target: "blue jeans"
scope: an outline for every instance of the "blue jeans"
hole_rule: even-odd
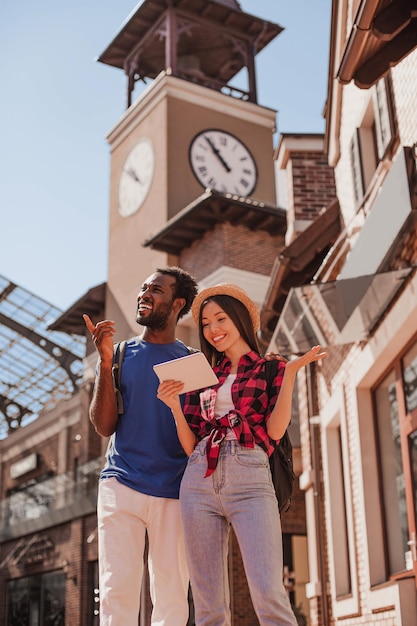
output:
[[[232,526],[239,544],[252,600],[260,625],[296,626],[297,622],[283,584],[283,573],[282,540],[280,518],[266,453],[258,445],[253,449],[241,447],[236,441],[224,441],[221,445],[217,468],[210,477],[205,478],[207,463],[205,452],[205,440],[197,445],[189,459],[180,489],[180,502],[197,626],[229,626],[231,622],[227,558],[230,525]]]

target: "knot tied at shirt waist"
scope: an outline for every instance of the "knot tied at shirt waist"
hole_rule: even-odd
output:
[[[205,477],[209,477],[215,470],[217,466],[221,444],[225,439],[229,430],[232,429],[239,444],[245,447],[254,448],[255,442],[249,426],[245,420],[235,411],[231,411],[220,418],[213,418],[209,420],[213,427],[208,437],[206,446],[207,468]]]

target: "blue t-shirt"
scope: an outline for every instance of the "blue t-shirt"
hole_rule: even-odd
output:
[[[179,495],[179,486],[187,461],[187,456],[178,439],[175,423],[171,410],[157,397],[158,379],[153,369],[153,365],[189,354],[187,347],[179,340],[169,344],[154,344],[135,338],[127,343],[121,371],[121,389],[124,407],[124,414],[119,416],[116,430],[111,439],[105,466],[100,474],[101,479],[113,477],[129,487],[148,495],[178,499]]]

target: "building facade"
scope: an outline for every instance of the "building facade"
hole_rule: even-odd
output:
[[[417,66],[415,14],[406,2],[334,2],[332,6],[332,22],[328,95],[326,110],[326,153],[334,171],[343,229],[309,284],[294,288],[287,296],[268,348],[275,350],[292,349],[296,353],[317,342],[327,347],[328,356],[319,367],[311,367],[300,376],[300,412],[302,471],[299,483],[305,492],[310,566],[307,594],[310,600],[311,624],[330,624],[410,626],[417,624],[416,576],[417,570],[416,527],[417,355],[417,259],[416,216]],[[276,303],[281,290],[276,286]]]
[[[109,317],[117,322],[116,340],[137,334],[133,310],[139,284],[157,267],[175,263],[194,273],[201,287],[223,281],[241,284],[260,307],[265,296],[276,257],[285,247],[286,211],[277,205],[273,152],[276,112],[257,103],[254,56],[283,30],[280,26],[246,14],[234,0],[164,2],[146,0],[135,10],[98,60],[127,73],[127,109],[108,134],[110,166],[108,278],[106,284],[93,288],[47,326],[40,318],[16,329],[6,305],[2,322],[15,333],[9,343],[37,338],[40,353],[50,341],[50,359],[37,366],[40,373],[52,372],[54,355],[60,347],[52,345],[52,338],[63,334],[83,341],[83,377],[57,402],[44,401],[34,420],[15,422],[7,419],[8,435],[0,443],[0,466],[2,510],[0,533],[0,615],[7,624],[94,626],[98,623],[97,538],[95,508],[98,474],[102,466],[107,442],[99,438],[89,425],[88,413],[97,356],[81,317],[86,312],[95,321]],[[291,509],[283,518],[286,586],[301,619],[306,610],[307,544],[303,494],[296,485]],[[243,626],[256,625],[237,542],[231,538],[230,575],[234,623]],[[178,337],[190,345],[199,345],[196,331],[189,316],[179,326]],[[240,159],[228,167],[228,178],[218,163],[219,148],[239,151]],[[150,624],[150,598],[145,580],[139,624]],[[248,74],[248,89],[233,89],[231,79],[243,68]],[[297,422],[293,422],[296,471],[301,471]],[[23,396],[23,375],[14,384],[22,387],[18,399],[23,417],[29,409]],[[151,81],[143,93],[136,99],[134,89],[138,79]],[[18,287],[8,285],[3,292],[5,306]],[[314,201],[315,189],[308,196],[314,209],[309,219],[321,210]],[[40,384],[33,367],[31,384],[34,389]],[[200,44],[208,39],[213,42],[212,52]],[[25,294],[26,300],[37,304],[36,296]],[[70,367],[64,371],[72,381]],[[334,196],[334,180],[330,195]]]
[[[302,134],[282,135],[274,153],[275,112],[257,104],[254,55],[280,33],[282,28],[243,13],[235,1],[201,2],[172,4],[145,0],[98,59],[127,73],[127,109],[108,134],[110,165],[109,275],[106,284],[93,288],[48,326],[41,318],[16,326],[10,307],[18,286],[2,284],[2,322],[10,334],[6,352],[22,337],[59,362],[70,387],[53,378],[52,361],[33,360],[31,374],[34,389],[41,389],[44,379],[55,383],[36,400],[37,418],[26,423],[24,376],[7,379],[1,409],[7,420],[8,436],[0,440],[0,619],[6,624],[98,626],[97,537],[95,507],[98,476],[107,444],[94,433],[87,417],[97,355],[84,330],[81,314],[87,311],[94,321],[108,317],[116,319],[119,339],[137,333],[131,309],[139,283],[160,264],[178,264],[194,273],[202,288],[221,281],[240,283],[261,309],[261,348],[291,356],[319,343],[329,351],[326,360],[298,375],[297,410],[291,425],[297,481],[293,505],[282,519],[286,584],[302,624],[325,626],[332,624],[399,626],[416,626],[417,408],[417,337],[416,216],[417,69],[415,12],[408,3],[372,0],[333,1],[325,136]],[[242,187],[219,184],[197,147],[203,137],[225,142],[236,140],[252,161]],[[240,626],[256,625],[237,544],[232,536],[230,566],[234,623]],[[179,326],[179,338],[197,346],[196,331],[188,317]],[[215,37],[222,57],[205,55],[198,43],[206,36]],[[230,80],[244,66],[248,74],[248,91],[232,90]],[[145,183],[138,194],[125,172],[144,167]],[[139,624],[149,624],[150,602],[145,580]],[[135,81],[146,78],[152,81],[143,94],[135,100]],[[82,354],[71,345],[59,343],[58,334],[82,341]],[[77,382],[63,355],[73,364],[82,361],[82,378]],[[277,202],[276,181],[285,187],[285,208]],[[176,121],[188,119],[185,131]],[[36,295],[20,294],[35,303]]]

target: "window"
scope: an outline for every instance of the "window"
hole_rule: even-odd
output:
[[[307,537],[303,535],[289,534],[283,532],[283,570],[284,584],[297,620],[298,624],[307,624],[307,616],[309,612],[305,588],[306,584],[309,579],[308,558]]]
[[[374,135],[376,139],[377,155],[379,160],[384,159],[388,150],[391,146],[394,134],[393,113],[391,104],[390,85],[388,79],[381,79],[375,86],[373,92],[373,103],[375,123],[374,131]]]
[[[359,205],[362,201],[372,181],[380,161],[388,157],[395,136],[391,100],[390,84],[388,78],[382,78],[374,87],[360,126],[355,129],[350,145],[350,158],[352,174],[352,180],[355,202]]]
[[[407,518],[405,488],[404,473],[401,450],[400,428],[396,387],[396,377],[393,369],[375,390],[376,426],[378,446],[380,474],[385,527],[386,555],[387,560],[386,567],[388,576],[401,572],[405,569],[405,555],[408,549],[407,543],[409,532]]]
[[[359,595],[358,582],[361,576],[358,570],[357,553],[355,549],[355,534],[352,485],[351,478],[357,467],[357,461],[351,454],[349,447],[349,432],[346,411],[346,392],[344,387],[340,387],[320,412],[324,491],[326,502],[326,525],[328,536],[328,570],[334,617],[343,619],[359,612]]]
[[[350,148],[352,173],[353,177],[353,185],[355,200],[358,204],[361,202],[371,182],[379,162],[377,147],[375,113],[372,100],[369,101],[368,105],[360,127],[355,129]]]
[[[327,445],[328,463],[331,470],[329,473],[329,493],[331,493],[331,499],[330,503],[332,523],[332,533],[335,586],[336,597],[341,598],[350,595],[352,591],[351,582],[351,570],[349,552],[347,517],[345,485],[343,454],[341,429],[339,424],[334,424],[327,431]]]
[[[403,362],[403,378],[404,390],[406,405],[406,410],[410,413],[417,408],[417,344],[415,344],[404,357]]]
[[[417,431],[415,431],[409,435],[409,448],[410,464],[412,483],[412,495],[413,499],[414,511],[417,512]]]
[[[65,626],[65,574],[61,572],[50,572],[45,574],[32,576],[9,581],[6,590],[6,626]]]
[[[352,173],[352,177],[354,196],[355,202],[359,203],[363,196],[365,189],[363,175],[361,148],[359,129],[356,128],[350,144],[350,158]]]
[[[407,435],[408,446],[410,483],[409,488],[409,496],[413,503],[414,518],[411,523],[411,534],[410,539],[415,542],[417,513],[417,342],[407,351],[402,362],[403,371],[402,372],[406,413],[409,419],[408,422],[409,426],[406,433]],[[411,541],[409,555],[415,559],[417,555],[415,544],[413,549],[413,544]],[[406,566],[410,568],[411,563]]]

